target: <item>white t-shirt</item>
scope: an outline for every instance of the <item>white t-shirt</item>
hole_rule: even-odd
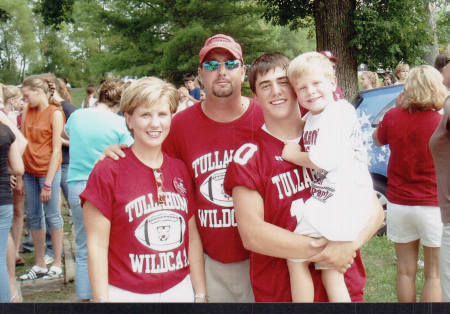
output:
[[[309,112],[306,116],[306,122],[303,134],[305,150],[309,152],[309,158],[316,165],[320,167],[318,179],[311,185],[311,191],[312,197],[303,204],[298,205],[296,214],[299,223],[297,227],[298,233],[325,237],[330,240],[339,241],[350,241],[355,240],[366,223],[371,209],[371,196],[373,192],[373,187],[367,164],[367,153],[362,143],[361,130],[354,107],[345,100],[341,100],[328,105],[320,114],[313,115]]]

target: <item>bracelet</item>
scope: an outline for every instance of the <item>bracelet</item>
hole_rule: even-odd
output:
[[[206,294],[204,293],[196,293],[194,297],[195,298],[206,299],[208,298]]]
[[[49,185],[45,183],[44,182],[43,188],[44,190],[51,191],[52,189],[53,188]]]

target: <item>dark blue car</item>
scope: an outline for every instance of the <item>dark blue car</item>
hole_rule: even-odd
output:
[[[387,169],[390,153],[388,145],[379,147],[374,144],[372,138],[372,134],[378,124],[383,118],[384,114],[390,109],[395,107],[395,103],[398,96],[403,89],[403,85],[393,85],[388,87],[378,88],[360,92],[354,104],[361,124],[363,135],[363,140],[368,152],[369,160],[369,168],[373,181],[374,187],[386,213],[386,208],[387,200],[385,195],[387,184]],[[385,222],[377,233],[379,235],[384,234],[386,230]]]

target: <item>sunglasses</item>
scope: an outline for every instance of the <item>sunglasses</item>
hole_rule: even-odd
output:
[[[153,172],[157,188],[157,200],[158,204],[163,204],[165,201],[165,197],[163,183],[163,175],[161,169],[153,169]]]
[[[203,66],[206,70],[210,71],[214,71],[218,69],[221,64],[225,64],[224,65],[227,70],[231,70],[235,69],[240,66],[241,63],[240,60],[229,60],[222,62],[211,60],[212,61],[205,62],[204,61]]]

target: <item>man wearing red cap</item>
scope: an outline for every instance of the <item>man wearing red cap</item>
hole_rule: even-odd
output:
[[[185,161],[194,183],[196,203],[196,222],[203,244],[206,281],[206,292],[196,294],[196,301],[225,302],[253,302],[254,298],[250,282],[249,269],[249,253],[243,246],[237,227],[232,197],[224,192],[223,183],[228,164],[232,161],[234,152],[244,143],[251,139],[256,130],[263,125],[262,109],[253,100],[241,95],[241,89],[246,70],[243,60],[241,46],[232,37],[222,34],[216,34],[206,40],[204,46],[199,52],[200,64],[198,72],[206,94],[206,98],[176,115],[173,119],[169,135],[164,143],[163,148],[168,154]],[[112,158],[123,157],[124,155],[117,146],[106,149],[105,154]]]
[[[206,99],[178,114],[173,120],[171,130],[164,147],[167,152],[185,162],[195,183],[197,207],[196,218],[203,245],[205,261],[206,283],[209,300],[213,302],[250,302],[254,300],[249,278],[249,253],[243,246],[239,235],[235,218],[232,198],[223,191],[223,181],[227,167],[231,160],[236,149],[253,135],[255,130],[261,127],[263,119],[260,107],[252,100],[241,95],[241,87],[245,77],[245,66],[243,60],[241,47],[231,36],[216,34],[206,40],[204,46],[199,52],[200,64],[198,72],[206,94]]]

